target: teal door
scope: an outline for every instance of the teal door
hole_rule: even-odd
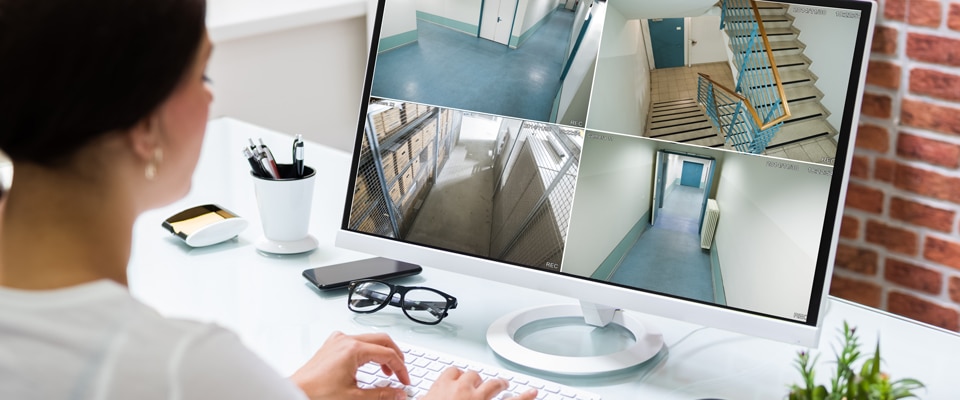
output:
[[[649,20],[650,37],[654,59],[655,68],[667,68],[684,66],[684,34],[683,30],[684,22],[684,18],[666,18],[664,19],[653,19]]]
[[[683,186],[695,187],[699,188],[703,170],[703,164],[687,161],[683,161],[680,183]]]

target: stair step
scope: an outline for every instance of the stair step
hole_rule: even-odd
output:
[[[660,113],[651,114],[651,124],[663,123],[667,122],[676,121],[689,118],[696,117],[702,117],[703,115],[699,108],[694,108],[690,110],[680,112]]]
[[[798,123],[784,124],[768,145],[768,150],[821,137],[835,135],[836,131],[827,123],[825,119],[811,119]]]
[[[692,128],[675,132],[665,133],[654,133],[646,137],[676,142],[684,143],[688,141],[693,141],[712,137],[716,137],[718,141],[721,141],[713,126],[708,123],[695,128]]]
[[[823,97],[823,93],[813,85],[793,85],[784,88],[785,93],[789,104],[797,104],[805,102],[814,102],[818,101]]]
[[[797,40],[799,33],[794,29],[789,27],[771,28],[764,28],[767,34],[768,40],[771,44],[780,41],[786,41]],[[728,34],[732,35],[739,38],[746,38],[750,36],[752,32],[746,31],[741,31],[739,32],[731,30]]]
[[[784,71],[796,69],[805,69],[809,67],[810,63],[808,59],[801,54],[774,54],[774,61],[777,65],[778,70],[782,72]],[[746,71],[765,69],[769,69],[769,65],[747,68],[744,70]]]
[[[766,17],[762,16],[763,20],[762,20],[765,30],[780,28],[789,28],[792,24],[792,19],[784,15],[774,15]],[[757,24],[752,14],[748,16],[728,16],[726,20],[727,26],[737,29],[744,28]]]
[[[684,118],[654,122],[652,120],[648,130],[653,135],[658,135],[664,133],[670,133],[692,129],[697,129],[702,128],[705,124],[709,124],[709,120],[707,116],[700,114]]]
[[[693,99],[679,99],[677,100],[665,101],[652,104],[652,109],[654,109],[684,105],[696,104],[696,101]]]
[[[814,84],[816,81],[813,76],[806,70],[789,70],[785,71],[780,71],[780,78],[784,88],[791,86],[798,86]],[[750,90],[762,90],[765,88],[773,86],[772,77],[766,76],[768,70],[762,70],[744,74],[745,84],[752,83],[749,87]],[[770,82],[772,83],[759,83],[761,82]],[[751,80],[755,80],[753,83]]]

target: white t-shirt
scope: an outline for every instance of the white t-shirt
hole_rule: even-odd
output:
[[[165,318],[149,307],[134,299],[124,287],[112,281],[102,280],[68,288],[44,291],[25,291],[0,287],[0,399],[30,400],[35,399],[205,399],[305,399],[304,394],[289,380],[285,379],[243,345],[237,336],[215,325]]]

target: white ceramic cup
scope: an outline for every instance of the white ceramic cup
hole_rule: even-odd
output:
[[[282,254],[291,254],[307,252],[316,248],[319,242],[308,233],[316,172],[313,168],[305,165],[303,177],[295,178],[268,179],[253,175],[254,187],[264,236],[256,243],[257,249],[267,253]],[[280,164],[281,176],[292,176],[293,165]]]

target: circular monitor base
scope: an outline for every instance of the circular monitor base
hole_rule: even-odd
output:
[[[502,358],[525,367],[553,374],[585,376],[615,372],[639,365],[657,355],[663,346],[663,338],[659,330],[635,317],[618,310],[610,324],[616,324],[628,331],[636,341],[624,349],[607,354],[583,356],[569,356],[550,354],[530,349],[520,344],[517,339],[518,330],[534,322],[552,319],[583,318],[583,311],[578,304],[542,306],[519,311],[505,315],[492,323],[487,332],[487,341],[492,350]]]
[[[255,245],[257,249],[263,252],[274,254],[297,254],[311,251],[317,248],[319,243],[318,240],[311,235],[302,239],[294,241],[275,241],[262,237],[257,241]]]

